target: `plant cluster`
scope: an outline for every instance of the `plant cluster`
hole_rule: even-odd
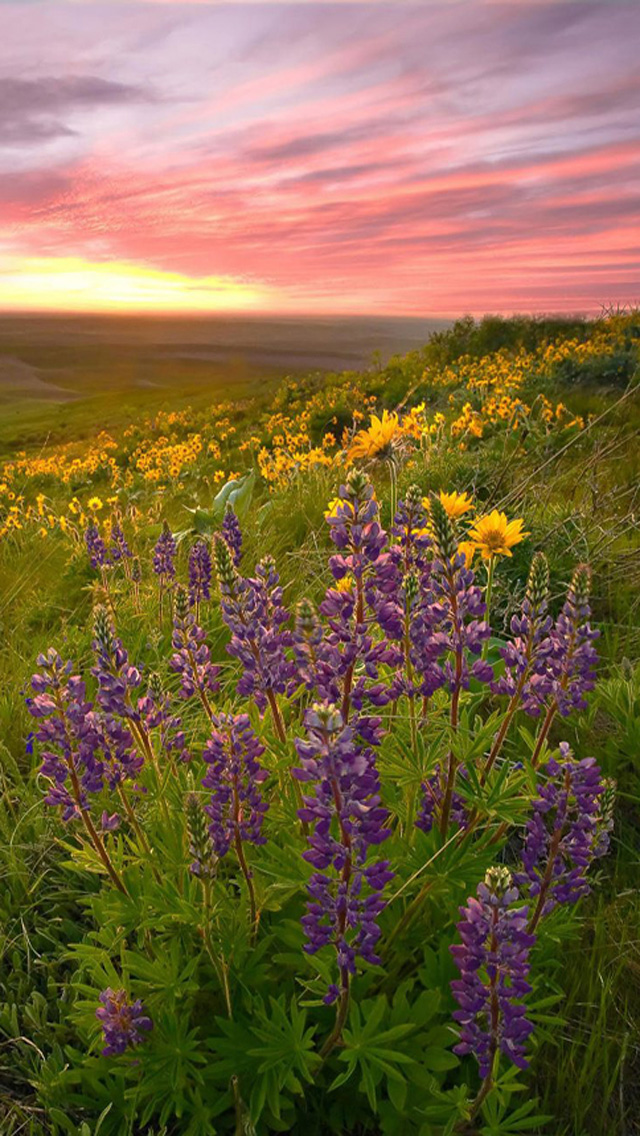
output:
[[[470,495],[405,491],[385,532],[375,490],[366,472],[352,467],[326,511],[329,583],[318,606],[303,597],[292,610],[271,555],[249,568],[239,519],[230,507],[211,541],[200,538],[191,546],[183,582],[174,534],[165,524],[149,559],[120,524],[106,544],[95,525],[86,528],[86,552],[107,601],[95,610],[90,676],[51,648],[39,656],[29,699],[46,807],[56,811],[91,929],[68,950],[74,972],[67,1018],[74,1039],[48,1059],[37,1085],[43,1101],[82,1114],[99,1105],[103,1132],[165,1130],[169,1133],[378,1131],[386,1134],[525,1131],[543,1123],[534,1098],[517,1105],[521,1074],[546,1038],[556,993],[544,966],[545,944],[572,936],[576,903],[591,890],[595,866],[609,848],[614,790],[592,757],[577,756],[568,742],[550,743],[558,724],[584,705],[595,680],[597,631],[591,626],[588,567],[577,566],[561,609],[553,614],[546,558],[534,555],[522,604],[504,639],[490,625],[494,574],[528,534],[499,510],[476,516]],[[138,609],[140,575],[154,582],[155,603],[144,615],[155,624],[162,647],[153,673],[131,655],[117,630],[123,608]],[[226,665],[213,654],[212,628],[225,628]],[[382,417],[376,431],[393,430],[394,420]]]

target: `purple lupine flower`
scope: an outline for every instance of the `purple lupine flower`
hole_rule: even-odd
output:
[[[534,717],[538,715],[553,687],[552,679],[549,673],[549,660],[553,650],[553,644],[549,634],[552,624],[551,617],[547,615],[549,584],[549,571],[546,557],[541,553],[536,553],[532,563],[521,614],[513,616],[510,627],[514,638],[506,647],[499,649],[505,664],[504,674],[490,686],[494,693],[509,695],[512,700],[522,706],[526,713]]]
[[[339,679],[342,691],[341,701],[343,716],[348,719],[352,707],[360,711],[366,701],[377,707],[385,705],[397,695],[395,686],[384,681],[379,670],[383,665],[398,668],[402,655],[390,641],[376,637],[377,621],[368,609],[372,579],[382,563],[387,537],[379,522],[379,509],[369,477],[361,471],[351,470],[339,494],[325,515],[330,528],[330,538],[340,552],[330,558],[329,566],[337,586],[329,588],[320,607],[320,612],[327,620],[326,646],[325,651],[329,665],[328,675],[333,681],[318,683],[318,692],[323,700],[335,700],[334,679]]]
[[[213,693],[219,689],[218,676],[220,672],[220,667],[211,663],[209,649],[205,641],[206,633],[197,623],[193,612],[189,607],[189,601],[186,589],[179,584],[175,594],[172,642],[174,653],[170,661],[170,668],[179,675],[181,682],[179,694],[185,699],[197,694],[205,703],[207,693]]]
[[[203,879],[211,879],[215,877],[217,868],[217,859],[202,805],[198,796],[195,792],[189,792],[185,800],[185,808],[189,841],[189,851],[193,859],[190,865],[191,873]]]
[[[103,810],[101,817],[101,828],[102,832],[107,832],[114,831],[119,828],[121,821],[120,815],[117,813],[109,814],[107,810]]]
[[[132,701],[132,695],[143,680],[140,671],[129,662],[128,654],[121,641],[116,635],[112,617],[104,605],[97,605],[94,614],[94,635],[93,646],[96,657],[96,663],[91,672],[98,682],[97,702],[103,712],[138,722],[140,717]]]
[[[114,991],[110,987],[100,993],[99,998],[102,1004],[96,1011],[96,1017],[100,1020],[103,1030],[105,1045],[102,1051],[103,1056],[119,1055],[125,1052],[127,1048],[135,1047],[144,1040],[144,1034],[153,1028],[153,1023],[140,999],[130,1002],[125,990]]]
[[[221,530],[223,537],[232,553],[233,562],[236,568],[239,567],[242,557],[243,538],[241,529],[238,518],[231,505],[228,504],[223,518]]]
[[[456,700],[461,690],[468,689],[471,679],[489,683],[493,678],[493,667],[481,658],[482,647],[492,632],[484,617],[486,608],[482,589],[475,585],[473,570],[467,567],[465,556],[457,551],[457,540],[452,523],[439,499],[433,496],[431,505],[435,558],[421,577],[419,593],[411,611],[410,632],[412,665],[421,679],[420,691],[426,698],[445,685]]]
[[[276,695],[290,692],[295,675],[295,667],[286,652],[293,642],[292,632],[283,626],[291,616],[282,603],[283,593],[273,559],[269,556],[263,558],[256,567],[256,575],[252,578],[240,576],[233,562],[232,551],[220,535],[215,538],[214,550],[221,594],[221,610],[223,618],[232,633],[227,652],[242,663],[243,671],[237,685],[238,694],[253,698],[260,710],[264,711],[269,700],[272,704]]]
[[[432,542],[428,526],[429,519],[423,503],[422,492],[418,486],[412,484],[407,491],[404,500],[399,501],[391,532],[396,545],[403,553],[403,571],[405,575],[412,569],[422,570],[430,558]]]
[[[307,936],[306,953],[313,954],[330,943],[335,947],[343,992],[348,987],[349,976],[355,973],[357,956],[374,965],[380,962],[375,950],[380,933],[376,920],[386,904],[381,892],[393,875],[386,860],[365,863],[369,846],[381,844],[390,832],[384,827],[387,814],[380,801],[378,777],[372,749],[359,741],[353,726],[345,724],[341,713],[333,704],[315,703],[305,716],[307,739],[295,742],[301,766],[292,772],[299,781],[315,783],[315,794],[303,797],[303,807],[298,813],[301,820],[315,825],[304,857],[315,869],[309,881],[307,911],[302,921]],[[367,732],[372,743],[380,743],[380,721],[369,719]],[[329,1003],[341,994],[339,987],[332,983],[324,1000]]]
[[[155,729],[159,729],[161,747],[164,752],[182,762],[188,762],[191,758],[186,742],[181,717],[173,713],[170,694],[163,689],[161,681],[157,674],[152,673],[149,677],[149,681],[146,694],[138,702],[138,711],[148,732]]]
[[[324,625],[320,620],[313,604],[307,599],[303,599],[297,604],[293,637],[293,646],[296,663],[297,675],[308,691],[313,692],[332,702],[338,702],[340,698],[341,655],[337,647],[328,641]]]
[[[63,661],[55,649],[51,648],[45,653],[38,656],[37,664],[41,671],[33,675],[31,684],[36,696],[27,700],[27,706],[31,715],[41,722],[34,738],[43,745],[41,773],[50,783],[45,803],[62,809],[62,818],[65,822],[77,817],[89,807],[89,794],[99,792],[103,786],[103,765],[96,753],[96,736],[91,723],[92,704],[86,700],[85,684],[79,676],[72,674],[72,663]]]
[[[219,714],[212,718],[212,732],[202,755],[209,768],[202,782],[202,786],[213,791],[205,811],[211,819],[209,831],[216,855],[222,859],[233,845],[238,850],[243,841],[255,844],[266,843],[261,831],[268,804],[262,798],[260,786],[268,777],[268,772],[258,762],[265,749],[254,733],[247,714]]]
[[[111,565],[112,562],[110,554],[100,533],[99,527],[95,521],[91,521],[87,527],[84,535],[91,566],[95,569],[102,569]]]
[[[91,729],[96,752],[100,757],[104,782],[112,790],[130,779],[136,788],[135,780],[144,763],[144,756],[136,747],[132,733],[124,721],[112,714],[92,710],[87,716],[87,724]]]
[[[190,553],[188,569],[189,579],[189,598],[191,605],[196,607],[197,613],[201,602],[210,599],[211,577],[212,573],[211,556],[208,544],[203,540],[198,540],[193,546]]]
[[[607,852],[608,839],[602,828],[602,810],[600,799],[606,791],[595,758],[575,759],[568,743],[562,742],[557,757],[551,757],[541,770],[543,777],[532,805],[532,814],[527,824],[522,859],[523,870],[514,877],[519,887],[527,886],[530,896],[538,901],[532,919],[532,927],[558,904],[576,902],[590,891],[587,874],[593,859]]]
[[[419,579],[430,563],[432,542],[427,529],[428,520],[419,488],[413,485],[407,492],[405,499],[400,501],[391,530],[392,544],[376,559],[375,570],[368,583],[367,599],[375,611],[381,626],[387,635],[394,639],[400,639],[405,635],[406,593],[406,582],[409,577]]]
[[[437,816],[441,813],[444,797],[443,775],[439,763],[435,768],[433,773],[422,785],[423,796],[418,816],[415,822],[416,826],[427,834],[431,831]],[[462,795],[454,791],[452,795],[450,813],[450,820],[460,829],[465,829],[469,821],[469,805]],[[465,767],[461,765],[458,769],[458,776],[464,779],[466,775]]]
[[[466,907],[460,907],[461,921],[456,925],[463,942],[450,948],[461,977],[450,984],[459,1008],[452,1015],[460,1027],[460,1041],[453,1050],[460,1055],[472,1053],[478,1061],[480,1074],[483,1079],[491,1075],[495,1056],[499,1052],[505,1055],[520,1069],[528,1067],[524,1049],[534,1026],[526,1019],[526,1007],[521,1001],[532,989],[527,979],[530,967],[529,953],[536,937],[527,931],[528,907],[514,907],[519,894],[506,867],[490,868],[477,889],[477,897],[469,897]]]
[[[132,558],[133,554],[128,544],[118,516],[114,515],[112,519],[110,536],[111,540],[109,554],[112,562],[114,563]]]
[[[552,696],[560,714],[565,717],[575,710],[584,709],[587,705],[585,694],[592,690],[595,684],[595,669],[597,662],[597,653],[593,644],[600,634],[598,630],[591,627],[590,620],[591,611],[589,602],[590,580],[590,569],[584,564],[575,570],[567,595],[566,601],[551,633],[552,649],[550,667],[553,684]]]
[[[176,577],[175,560],[177,549],[175,539],[167,522],[164,521],[162,531],[154,548],[153,561],[153,570],[164,585]]]

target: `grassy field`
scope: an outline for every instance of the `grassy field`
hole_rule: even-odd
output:
[[[263,1132],[445,1135],[454,1131],[552,1136],[629,1136],[640,1132],[639,855],[640,632],[639,317],[633,311],[590,322],[531,319],[460,321],[404,355],[384,353],[365,369],[313,371],[267,357],[211,361],[197,348],[152,352],[140,327],[121,345],[49,328],[30,340],[25,327],[0,326],[2,356],[29,368],[34,386],[18,401],[13,384],[26,374],[12,363],[1,387],[0,466],[0,1129],[2,1133],[171,1136]],[[390,837],[382,847],[395,872],[380,916],[379,964],[361,958],[337,1010],[322,999],[336,979],[334,946],[306,954],[301,925],[310,870],[302,857],[309,836],[289,774],[317,688],[294,676],[264,705],[252,689],[236,690],[243,657],[228,652],[229,628],[216,586],[198,611],[219,688],[210,693],[215,712],[247,713],[266,754],[267,844],[247,846],[251,871],[244,877],[241,853],[221,856],[211,887],[189,871],[195,837],[185,801],[208,770],[201,757],[212,729],[202,697],[180,698],[178,672],[170,665],[172,629],[194,542],[214,551],[230,503],[244,532],[242,573],[255,580],[255,565],[267,554],[275,558],[289,613],[305,598],[320,606],[330,579],[327,510],[354,466],[371,477],[385,530],[413,485],[428,502],[425,526],[439,550],[437,493],[468,494],[470,509],[444,519],[458,541],[472,538],[474,522],[496,510],[522,522],[526,537],[492,563],[491,584],[479,546],[471,563],[491,616],[492,638],[483,652],[498,673],[534,554],[544,552],[550,571],[549,611],[556,620],[576,565],[590,564],[592,624],[599,632],[597,682],[585,709],[552,718],[545,742],[537,719],[517,711],[486,785],[459,770],[482,770],[507,707],[480,679],[461,693],[455,716],[444,686],[426,701],[400,693],[377,707],[385,732],[376,757]],[[503,1054],[483,1081],[475,1057],[457,1054],[450,981],[457,976],[449,951],[463,906],[492,863],[515,871],[539,771],[537,738],[545,756],[562,740],[617,782],[611,851],[591,867],[590,894],[541,920],[533,952],[529,1067],[519,1072]],[[88,698],[97,697],[92,609],[102,604],[141,674],[139,695],[155,672],[182,723],[192,761],[176,762],[162,729],[150,726],[159,765],[146,758],[129,816],[103,839],[125,889],[114,889],[78,819],[63,823],[59,809],[44,803],[43,744],[27,703],[37,655],[54,645],[87,678]],[[106,986],[142,998],[155,1026],[132,1052],[105,1057],[95,1010]],[[415,829],[422,787],[455,754],[469,826]],[[138,582],[127,559],[92,567],[84,538],[89,527],[108,545],[119,524],[141,568]],[[157,575],[152,559],[165,522],[176,538],[176,580]],[[104,786],[87,809],[96,818],[122,808]],[[348,682],[372,682],[362,645]],[[385,684],[410,664],[389,659],[379,665]],[[370,613],[368,631],[381,644],[385,625]],[[347,678],[335,663],[342,698]]]

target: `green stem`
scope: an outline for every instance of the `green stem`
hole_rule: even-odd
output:
[[[495,556],[490,556],[487,572],[486,601],[485,619],[489,627],[491,618],[491,604],[493,587],[494,575]],[[485,660],[487,656],[489,644],[489,640],[487,638],[483,645],[481,658]]]

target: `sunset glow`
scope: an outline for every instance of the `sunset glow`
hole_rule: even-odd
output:
[[[604,303],[640,300],[640,81],[637,70],[640,6],[618,3],[488,3],[444,4],[185,4],[174,1],[125,4],[5,3],[0,56],[0,308],[7,310],[146,310],[443,315],[521,310],[595,311]]]
[[[3,271],[0,264],[0,309],[10,310],[111,311],[136,310],[204,312],[250,310],[269,306],[269,294],[265,288],[254,288],[241,282],[208,276],[197,280],[187,276],[116,262],[93,264],[80,258],[45,258],[24,258],[14,267]]]

